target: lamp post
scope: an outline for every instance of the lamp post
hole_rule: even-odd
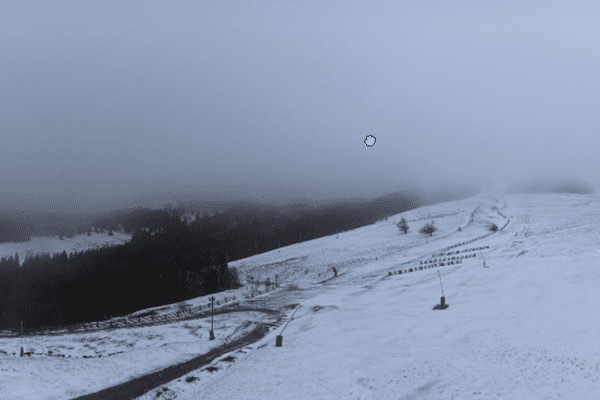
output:
[[[208,340],[214,340],[215,338],[213,328],[214,309],[214,303],[215,299],[213,295],[210,299],[211,303],[211,322],[210,339]]]

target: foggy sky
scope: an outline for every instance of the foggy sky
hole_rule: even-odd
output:
[[[84,2],[2,1],[0,10],[0,207],[89,207],[95,200],[135,194],[138,202],[178,190],[203,191],[226,198],[235,192],[312,198],[367,197],[398,191],[408,184],[425,186],[475,184],[495,188],[526,177],[577,177],[597,187],[600,182],[598,161],[600,109],[600,4],[571,1],[248,1],[110,1]],[[374,147],[366,147],[363,141],[370,134],[378,138]]]

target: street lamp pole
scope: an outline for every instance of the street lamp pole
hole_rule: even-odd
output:
[[[215,299],[213,295],[210,299],[211,301],[211,322],[210,339],[208,340],[214,340],[215,338],[213,329],[214,313],[214,303]]]

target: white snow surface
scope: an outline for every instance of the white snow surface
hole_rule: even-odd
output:
[[[415,209],[359,229],[287,247],[229,263],[238,269],[243,281],[252,275],[255,280],[274,279],[308,289],[288,325],[273,330],[243,353],[234,352],[235,361],[215,360],[215,372],[200,370],[148,392],[139,399],[475,399],[600,399],[600,321],[595,311],[599,296],[600,196],[570,194],[526,195],[485,194],[468,199]],[[101,342],[92,340],[92,335],[69,335],[38,339],[38,348],[70,348],[71,359],[45,356],[18,357],[9,353],[18,351],[20,338],[0,340],[0,370],[0,394],[11,399],[64,399],[121,383],[141,374],[182,361],[207,350],[206,329],[201,337],[192,335],[189,321],[170,325],[133,329],[124,334],[98,333],[108,353],[118,348],[125,352],[110,357],[83,359],[84,343],[100,347]],[[502,232],[448,251],[490,246],[462,263],[389,276],[388,271],[413,268],[444,248],[488,234],[491,222],[503,227],[507,221],[500,213],[511,219]],[[247,320],[258,321],[262,316],[238,314],[222,315],[224,335]],[[438,230],[430,238],[418,233],[419,228],[433,219]],[[444,310],[431,310],[441,300],[440,271],[446,302],[451,306]],[[405,235],[393,224],[405,216],[411,229]],[[332,276],[331,266],[338,268],[338,278],[317,283]],[[283,347],[275,347],[275,337],[283,335]],[[271,292],[260,296],[268,300]]]

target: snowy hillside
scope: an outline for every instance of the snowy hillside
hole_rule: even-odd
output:
[[[412,210],[359,229],[286,247],[229,264],[238,268],[242,281],[277,279],[283,287],[246,302],[273,306],[298,305],[283,333],[283,347],[275,347],[275,339],[284,326],[277,326],[253,345],[214,361],[212,365],[150,390],[138,399],[488,399],[589,399],[600,398],[600,338],[595,313],[600,276],[597,263],[600,234],[600,198],[592,195],[486,195]],[[241,313],[222,314],[215,329],[217,340],[208,342],[207,318],[121,331],[30,339],[31,357],[17,357],[21,339],[0,339],[0,393],[10,399],[62,399],[84,395],[188,359],[249,329],[249,322],[266,321],[265,315]],[[441,253],[476,254],[457,263],[389,276],[389,272],[418,268]],[[430,237],[418,233],[419,228],[433,219],[438,230]],[[441,300],[440,271],[448,310],[431,310]],[[405,235],[394,225],[402,216],[408,220],[410,231]],[[46,353],[50,346],[72,357],[52,357]],[[505,229],[479,240],[472,240],[488,234],[492,223]],[[335,266],[339,275],[334,280],[331,268]],[[285,290],[297,285],[301,290]]]
[[[115,231],[113,236],[109,236],[107,232],[101,233],[92,232],[90,237],[85,234],[76,235],[72,238],[65,237],[61,240],[58,236],[52,237],[32,237],[30,241],[26,242],[8,243],[0,243],[0,257],[8,257],[13,256],[18,252],[20,263],[22,264],[27,254],[35,255],[37,253],[60,253],[65,250],[68,254],[76,251],[79,252],[99,246],[122,244],[131,240],[131,235],[123,232],[119,232]]]

